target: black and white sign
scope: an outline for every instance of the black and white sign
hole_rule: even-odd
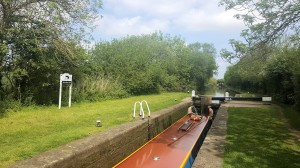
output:
[[[69,84],[69,107],[71,107],[71,103],[72,87],[72,75],[67,73],[63,73],[65,74],[60,74],[60,81],[59,96],[59,110],[61,107],[62,91],[62,85],[65,84]]]
[[[60,81],[63,83],[71,83],[72,81],[72,75],[67,73],[63,73],[65,74],[61,74],[60,77]]]

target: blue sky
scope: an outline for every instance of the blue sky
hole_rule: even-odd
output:
[[[173,36],[180,36],[188,43],[200,42],[213,43],[218,53],[223,48],[231,49],[228,43],[228,39],[241,39],[239,36],[241,30],[245,29],[243,22],[233,18],[235,11],[225,11],[224,7],[219,7],[218,4],[219,0],[103,0],[103,8],[100,12],[103,18],[98,20],[94,23],[96,27],[94,30],[93,35],[96,42],[102,40],[109,41],[115,38],[125,37],[128,35],[150,34],[157,31],[161,31],[165,34],[169,34]],[[217,58],[217,63],[219,67],[217,78],[223,78],[224,73],[228,64],[220,58]]]

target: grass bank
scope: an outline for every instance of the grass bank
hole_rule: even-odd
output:
[[[285,117],[288,121],[291,127],[299,131],[300,131],[300,110],[294,107],[294,106],[282,104],[279,104],[282,108],[283,113]]]
[[[226,139],[225,152],[223,162],[223,167],[227,168],[244,167],[274,168],[291,167],[300,167],[300,144],[290,133],[280,118],[280,113],[279,109],[270,107],[256,108],[233,108],[233,107],[228,110],[229,115],[228,120],[227,135]]]
[[[30,158],[43,152],[67,143],[108,129],[109,128],[123,123],[133,121],[132,117],[133,111],[133,106],[136,101],[146,100],[148,102],[151,112],[152,112],[177,104],[181,100],[190,95],[183,93],[165,93],[160,95],[140,96],[117,100],[103,101],[105,102],[85,103],[75,104],[70,108],[64,107],[59,110],[57,106],[45,107],[29,107],[17,112],[12,112],[8,113],[0,119],[0,154],[0,167],[9,166],[17,161]],[[95,126],[96,122],[99,118],[101,119],[103,126],[99,128]]]

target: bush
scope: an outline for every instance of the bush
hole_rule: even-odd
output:
[[[74,84],[73,99],[75,102],[86,101],[99,101],[107,99],[120,98],[128,97],[130,95],[123,89],[122,85],[119,84],[118,79],[115,79],[111,77],[103,75],[104,74],[99,74],[97,75],[96,75],[85,77],[85,79]]]
[[[22,103],[18,101],[12,100],[14,99],[10,99],[8,100],[0,101],[0,116],[2,116],[7,112],[11,112],[20,111],[22,108]]]

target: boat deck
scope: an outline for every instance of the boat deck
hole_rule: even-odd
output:
[[[202,118],[200,121],[196,121],[190,120],[189,116],[186,115],[180,119],[175,123],[158,135],[144,145],[136,151],[115,166],[117,168],[127,167],[134,168],[154,168],[179,167],[191,167],[207,132],[206,128],[211,120],[204,116]],[[191,123],[190,127],[187,126]],[[182,127],[186,127],[185,129]]]

